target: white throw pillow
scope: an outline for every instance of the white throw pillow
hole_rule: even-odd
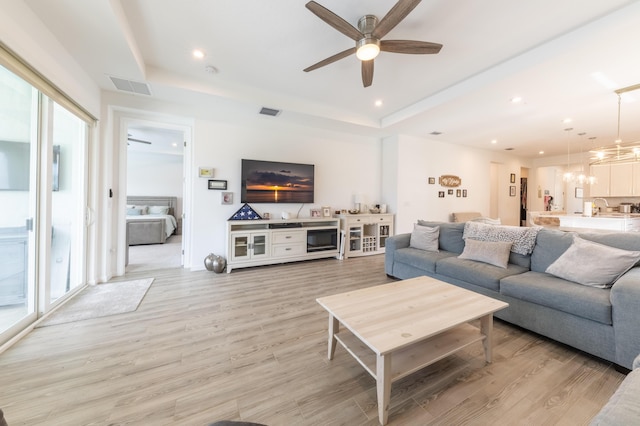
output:
[[[483,223],[491,225],[501,225],[501,219],[499,218],[494,219],[489,217],[485,217],[484,216],[470,220],[473,222],[476,222]]]
[[[489,241],[481,241],[468,238],[465,241],[465,246],[463,251],[458,257],[462,259],[472,260],[490,264],[506,269],[508,264],[512,243],[510,242],[499,241],[495,242]]]
[[[616,280],[636,264],[640,259],[640,251],[629,251],[585,240],[575,235],[572,245],[546,269],[546,273],[580,284],[600,288],[610,288]]]
[[[148,210],[148,214],[152,214],[167,215],[169,211],[169,207],[167,206],[149,206]]]
[[[431,227],[414,224],[414,229],[410,238],[410,247],[428,251],[439,252],[439,247],[438,241],[439,237],[439,226]]]

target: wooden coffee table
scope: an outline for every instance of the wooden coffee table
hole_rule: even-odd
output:
[[[411,279],[320,298],[316,301],[329,312],[328,358],[333,359],[337,341],[376,379],[379,421],[382,425],[386,425],[388,417],[391,383],[423,368],[473,343],[483,341],[486,362],[491,362],[492,346],[493,313],[508,306],[507,303],[427,277]],[[466,322],[480,318],[480,330]],[[347,330],[340,330],[341,324]]]

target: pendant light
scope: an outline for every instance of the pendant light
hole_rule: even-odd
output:
[[[563,181],[568,182],[572,182],[576,179],[573,173],[570,169],[570,131],[574,129],[572,128],[566,128],[563,130],[567,132],[567,167],[566,171],[563,176]]]

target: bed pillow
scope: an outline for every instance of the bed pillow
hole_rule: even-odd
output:
[[[149,206],[148,210],[148,214],[154,214],[165,215],[169,214],[169,206]]]
[[[135,216],[142,215],[142,209],[134,207],[132,208],[128,208],[126,214],[128,216]]]
[[[141,210],[141,215],[145,215],[148,214],[149,206],[145,205],[138,205],[135,207]]]
[[[629,251],[593,242],[574,236],[573,242],[566,251],[547,268],[545,272],[564,279],[584,285],[599,288],[610,288],[616,280],[634,266],[640,259],[640,251]]]
[[[411,247],[427,251],[438,252],[439,248],[438,239],[439,241],[439,226],[431,227],[414,224],[414,229],[410,238],[410,247]]]
[[[463,251],[458,257],[462,259],[472,260],[486,263],[506,269],[508,264],[512,243],[504,241],[498,241],[494,242],[490,241],[481,241],[468,238],[465,241],[465,246]]]

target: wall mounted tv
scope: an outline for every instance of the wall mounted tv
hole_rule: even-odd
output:
[[[241,169],[241,202],[246,203],[314,203],[314,165],[283,162],[264,161],[243,159]]]

